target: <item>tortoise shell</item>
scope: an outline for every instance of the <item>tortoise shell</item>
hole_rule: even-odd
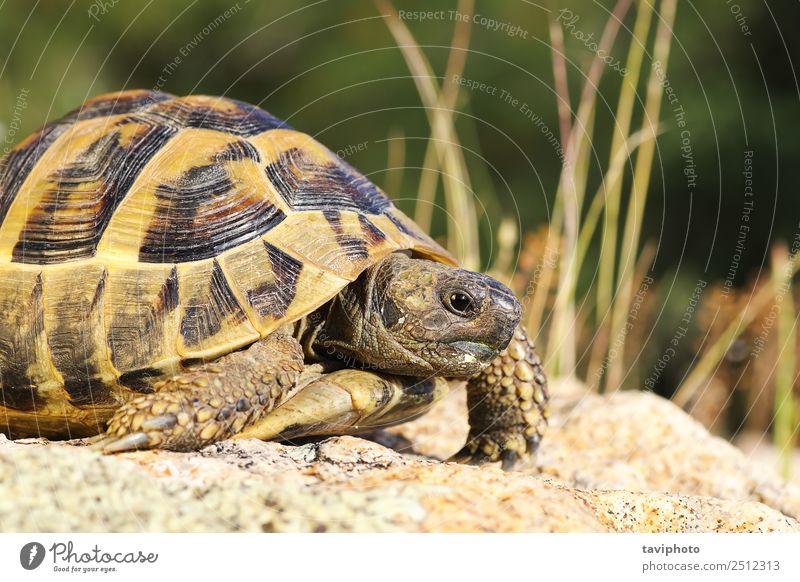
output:
[[[148,378],[177,372],[187,361],[212,359],[261,339],[281,325],[299,319],[329,300],[366,268],[392,252],[405,249],[424,257],[453,264],[453,258],[396,208],[380,189],[318,142],[257,107],[226,98],[203,96],[180,97],[148,91],[129,91],[99,96],[23,141],[0,162],[0,403],[0,424],[13,425],[9,412],[34,412],[45,425],[47,415],[74,418],[96,415],[98,407],[112,409],[138,391],[149,390]]]

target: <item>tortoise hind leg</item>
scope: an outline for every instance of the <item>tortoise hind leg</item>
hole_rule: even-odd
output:
[[[437,401],[446,395],[449,389],[448,383],[442,378],[421,379],[388,375],[353,369],[343,369],[323,376],[305,386],[288,401],[233,437],[284,440],[303,436],[356,434],[405,422],[417,417],[425,412]]]
[[[231,436],[251,424],[282,403],[291,395],[303,370],[303,355],[300,345],[292,337],[282,334],[274,334],[244,350],[229,354],[213,362],[199,366],[156,385],[156,392],[135,398],[118,409],[109,423],[106,435],[91,446],[107,453],[136,449],[159,448],[181,451],[193,450]]]

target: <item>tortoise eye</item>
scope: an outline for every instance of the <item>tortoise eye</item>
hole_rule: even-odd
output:
[[[475,302],[471,296],[465,292],[461,291],[452,291],[445,293],[443,299],[443,304],[449,311],[461,317],[468,317],[474,314],[476,310]]]

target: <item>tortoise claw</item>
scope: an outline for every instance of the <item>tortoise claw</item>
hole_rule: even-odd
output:
[[[141,426],[142,431],[163,430],[167,430],[176,426],[177,422],[177,417],[173,414],[165,414],[148,419],[143,422]]]
[[[447,461],[471,465],[480,465],[493,461],[490,457],[480,450],[473,450],[469,447],[465,446],[458,452],[447,459]]]
[[[541,441],[541,435],[535,435],[526,438],[527,451],[531,458],[535,457],[540,445]]]
[[[107,437],[91,444],[90,449],[104,453],[112,453],[149,448],[150,440],[148,436],[143,432],[131,433],[119,438],[111,436],[103,435]]]
[[[457,453],[447,460],[449,461],[473,465],[480,465],[488,463],[500,462],[503,471],[512,471],[521,466],[534,462],[540,439],[538,436],[524,438],[518,434],[501,432],[496,434],[484,434],[470,438],[465,446]]]
[[[105,433],[101,433],[84,439],[84,444],[88,446],[93,445],[108,438],[110,436]]]
[[[501,464],[502,470],[507,472],[514,470],[515,467],[520,459],[520,455],[515,451],[507,450],[502,452],[501,459]]]
[[[106,454],[152,448],[155,444],[154,440],[144,432],[169,430],[177,425],[177,417],[172,414],[166,414],[147,419],[141,423],[140,431],[129,433],[121,437],[104,433],[88,439],[89,448]]]

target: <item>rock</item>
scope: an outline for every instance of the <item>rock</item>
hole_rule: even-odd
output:
[[[711,435],[702,425],[669,401],[648,392],[620,391],[605,397],[589,392],[581,384],[561,382],[554,386],[550,427],[537,458],[537,471],[576,489],[593,490],[645,491],[711,497],[733,501],[747,500],[761,502],[795,519],[800,519],[800,480],[787,482],[778,476],[773,464],[764,463],[765,455],[745,453],[723,439]],[[437,458],[445,458],[458,450],[468,433],[463,391],[455,390],[440,405],[423,418],[390,430],[415,443],[415,450]],[[448,431],[436,430],[445,425]]]
[[[648,392],[619,392],[606,397],[575,390],[571,396],[565,392],[558,400],[557,415],[553,423],[551,446],[543,448],[540,460],[543,472],[580,488],[660,491],[693,496],[709,496],[727,500],[747,500],[761,502],[795,519],[800,518],[800,484],[781,480],[774,468],[743,452],[721,438],[713,436],[697,421],[668,401]]]
[[[467,431],[463,390],[457,390],[427,416],[375,436],[379,441],[404,450],[412,443],[414,454],[401,453],[372,441],[354,437],[336,437],[298,446],[242,440],[219,443],[192,454],[150,450],[105,457],[78,445],[82,442],[48,443],[34,439],[13,442],[0,436],[0,528],[4,531],[545,531],[573,532],[800,531],[797,485],[785,483],[726,442],[712,436],[672,404],[647,393],[622,393],[601,397],[563,385],[554,389],[553,425],[539,456],[539,467],[506,474],[495,467],[473,467],[435,461],[456,451],[463,443]]]
[[[771,435],[753,430],[746,430],[737,434],[734,444],[749,457],[757,461],[770,467],[778,467],[780,464],[780,456],[778,448],[774,446],[771,440]],[[791,453],[788,479],[793,483],[800,486],[800,448],[795,448]]]

